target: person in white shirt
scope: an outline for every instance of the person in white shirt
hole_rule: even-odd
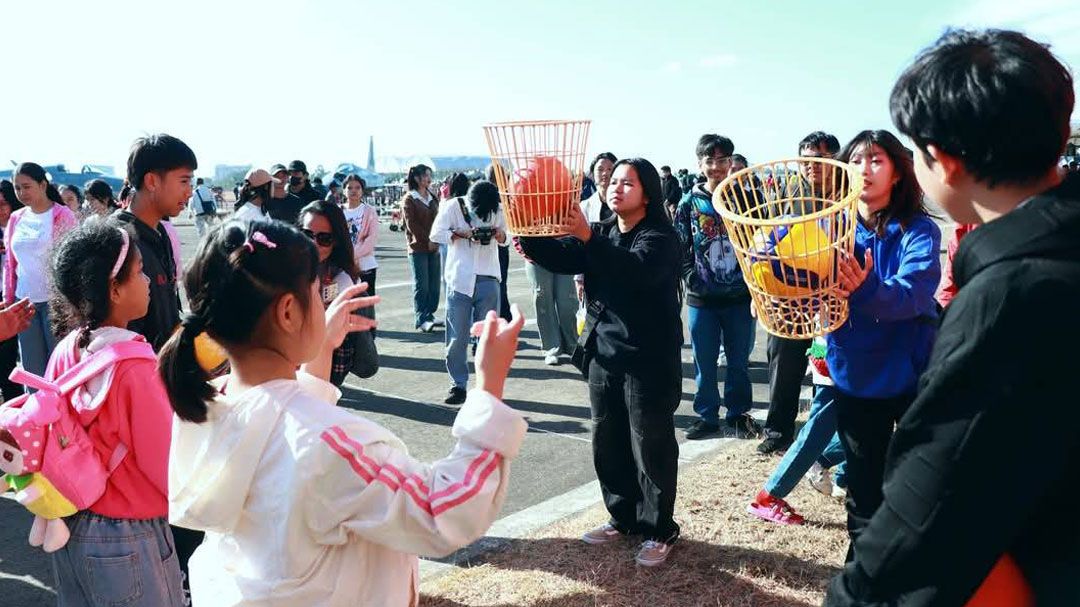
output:
[[[204,236],[208,228],[212,226],[217,220],[217,213],[216,200],[214,195],[210,188],[204,184],[203,178],[197,178],[196,184],[188,203],[189,208],[195,217],[196,230],[200,239]]]
[[[375,249],[378,241],[379,229],[379,222],[376,210],[362,200],[366,191],[366,184],[362,178],[354,174],[350,174],[344,180],[345,203],[343,209],[353,246],[356,260],[360,271],[359,280],[368,283],[368,295],[376,295],[375,285],[378,263],[375,256]]]
[[[236,210],[233,217],[243,221],[249,221],[268,218],[264,204],[270,199],[271,188],[276,184],[281,184],[280,180],[276,179],[263,169],[252,169],[247,174],[240,190],[238,202],[241,206]]]
[[[455,404],[465,402],[468,377],[467,348],[470,337],[469,329],[474,322],[499,309],[500,269],[497,246],[507,246],[506,221],[499,204],[499,194],[496,185],[486,181],[478,181],[470,187],[466,196],[449,199],[441,206],[432,226],[430,239],[437,243],[447,245],[447,251],[444,278],[447,287],[446,366],[452,384],[444,403]]]
[[[169,518],[174,524],[207,532],[189,563],[193,605],[307,607],[349,606],[412,607],[419,603],[418,555],[443,556],[481,537],[499,512],[507,492],[509,461],[517,455],[528,427],[521,415],[502,402],[502,391],[524,321],[517,310],[510,324],[491,314],[483,321],[477,357],[477,384],[453,424],[456,445],[447,457],[427,465],[411,458],[404,443],[385,428],[336,403],[342,394],[327,382],[332,354],[350,332],[370,329],[375,322],[352,312],[377,302],[377,297],[362,297],[359,284],[343,290],[325,312],[319,298],[316,248],[298,229],[275,221],[231,222],[208,235],[185,277],[191,312],[161,352],[161,372],[174,413],[169,458]],[[231,373],[212,382],[197,358],[196,339],[205,334],[220,343],[229,358]]]

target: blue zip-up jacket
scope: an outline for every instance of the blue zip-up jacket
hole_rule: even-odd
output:
[[[701,184],[697,184],[683,197],[676,210],[674,224],[682,245],[682,277],[686,281],[688,305],[695,307],[723,306],[738,303],[746,304],[751,297],[742,275],[735,252],[722,219],[713,207],[711,194]]]
[[[857,226],[855,253],[861,264],[865,249],[870,249],[873,257],[873,270],[851,296],[848,322],[827,336],[828,349],[826,359],[830,373],[838,389],[853,396],[865,398],[888,398],[915,392],[918,378],[926,367],[937,330],[938,310],[934,295],[940,283],[940,229],[928,216],[918,216],[905,229],[897,219],[889,222],[882,237],[859,222]]]

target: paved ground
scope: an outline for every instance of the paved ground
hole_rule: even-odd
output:
[[[426,460],[436,459],[449,452],[452,442],[449,432],[457,408],[441,405],[449,384],[444,364],[442,333],[424,334],[413,330],[411,287],[403,234],[383,228],[377,253],[380,264],[377,289],[383,300],[378,309],[381,368],[377,375],[365,381],[350,377],[341,404],[388,427],[406,441],[414,456]],[[592,466],[587,389],[578,372],[568,364],[556,367],[544,366],[534,322],[524,331],[518,356],[505,392],[506,402],[526,414],[531,428],[519,458],[513,465],[509,493],[503,515],[510,515],[595,480]],[[8,498],[0,501],[0,606],[19,607],[52,603],[52,573],[45,555],[24,544],[30,518],[27,512]],[[760,331],[751,361],[755,406],[760,417],[767,406],[767,373],[764,362],[765,334]],[[684,397],[674,419],[678,428],[684,428],[695,420],[690,401],[694,392],[692,356],[688,342],[683,351]],[[512,252],[509,295],[532,318],[531,293],[521,258]],[[178,221],[185,258],[193,254],[196,236],[188,220]]]

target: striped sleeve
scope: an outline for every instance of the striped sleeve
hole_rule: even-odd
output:
[[[374,436],[369,422],[331,426],[322,431],[315,449],[317,469],[307,485],[306,522],[319,543],[342,544],[354,536],[400,551],[425,556],[443,556],[481,537],[496,517],[505,498],[509,460],[516,456],[527,427],[520,415],[490,395],[474,389],[456,419],[453,432],[458,441],[448,456],[428,465],[414,460],[393,436],[384,432]]]

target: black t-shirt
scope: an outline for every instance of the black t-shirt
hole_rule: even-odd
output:
[[[180,322],[180,302],[176,274],[176,265],[170,239],[163,225],[159,224],[156,231],[129,211],[120,210],[113,214],[111,220],[134,227],[135,242],[142,256],[144,273],[149,279],[150,300],[147,315],[128,324],[128,329],[143,335],[157,352],[172,334]]]
[[[289,193],[299,198],[306,203],[323,199],[324,194],[321,195],[310,183],[306,183],[304,188],[294,193]]]
[[[290,193],[283,198],[271,198],[266,204],[266,212],[272,219],[285,222],[291,225],[297,225],[301,209],[308,203],[296,195]]]

